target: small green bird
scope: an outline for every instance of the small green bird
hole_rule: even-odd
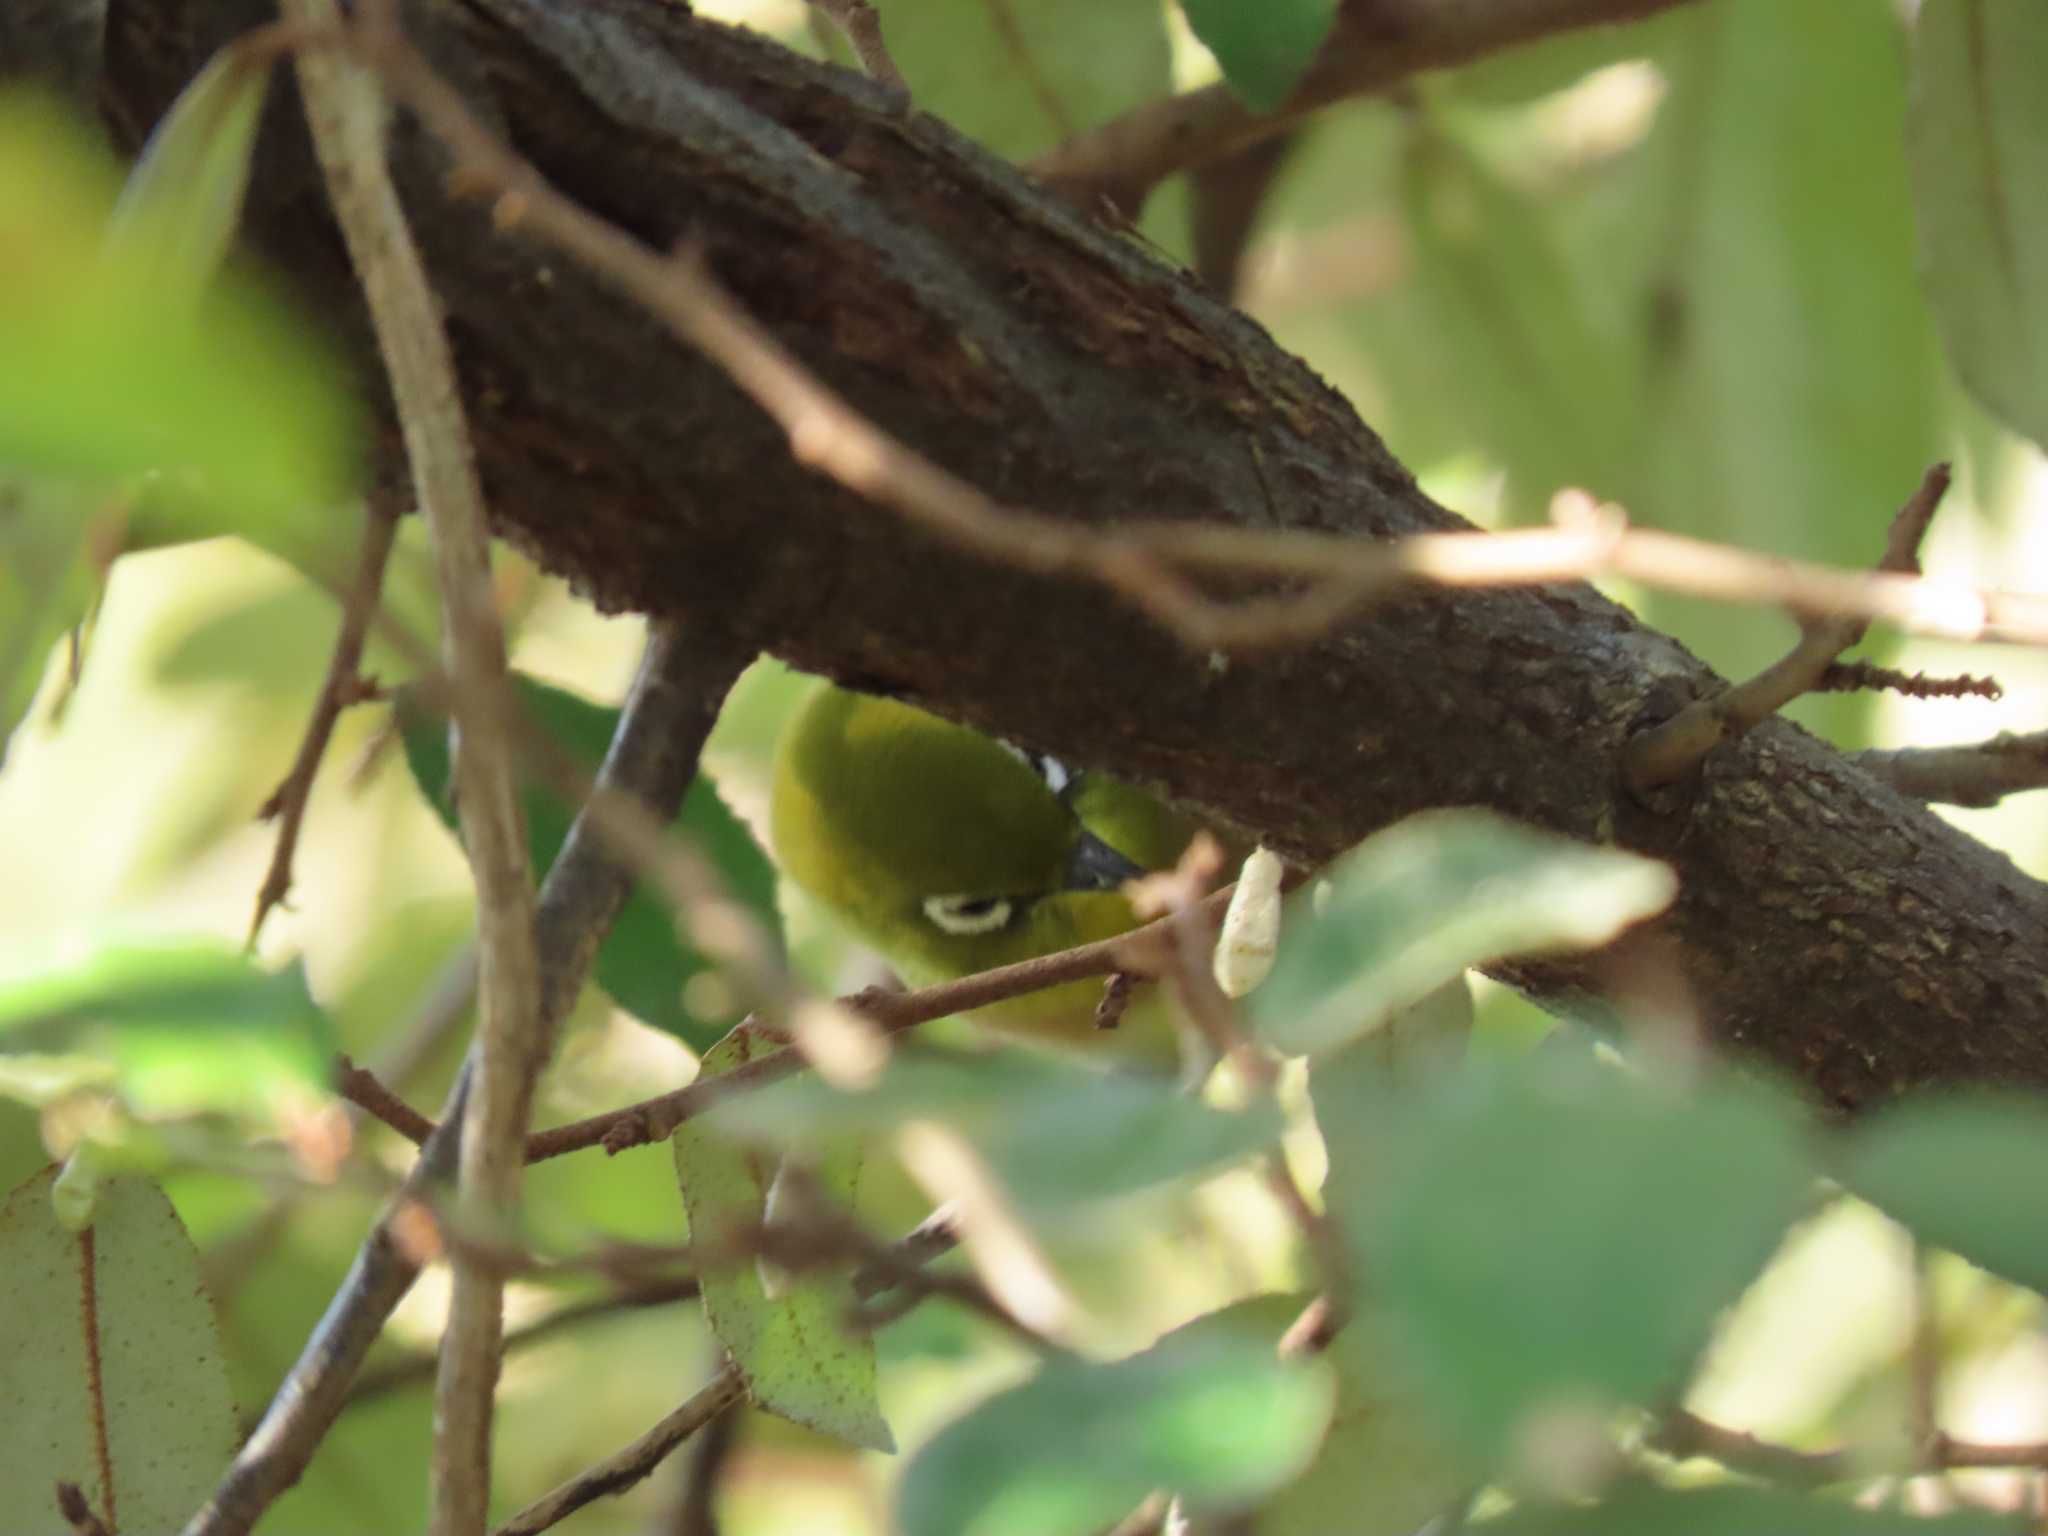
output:
[[[1122,881],[1176,863],[1198,824],[1142,791],[1095,773],[1072,773],[1054,759],[1034,756],[904,703],[821,683],[795,710],[779,741],[772,788],[772,837],[778,863],[788,876],[883,956],[909,984],[920,987],[1113,936],[1138,924]],[[1175,1031],[1167,1005],[1153,998],[1132,1009],[1116,1031],[1100,1031],[1093,1022],[1102,984],[1086,980],[983,1008],[970,1017],[1004,1034],[1111,1053],[1171,1069],[1176,1057]]]

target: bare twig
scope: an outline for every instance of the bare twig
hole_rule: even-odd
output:
[[[533,1086],[547,1053],[535,941],[535,901],[522,808],[505,726],[506,650],[491,579],[489,530],[452,355],[433,292],[384,157],[385,106],[380,81],[350,57],[309,50],[297,58],[307,117],[333,206],[368,306],[396,403],[416,496],[432,537],[459,740],[454,770],[463,841],[476,888],[480,961],[479,1016],[459,1159],[459,1198],[475,1213],[502,1220],[519,1202]],[[488,1514],[490,1437],[502,1326],[502,1277],[458,1254],[436,1399],[430,1536],[481,1536]],[[312,25],[339,25],[342,16],[334,0],[283,0],[287,18]]]
[[[1843,651],[1860,642],[1868,627],[1868,615],[1842,610],[1806,610],[1801,617],[1801,639],[1787,655],[1752,678],[1688,706],[1670,719],[1638,734],[1630,741],[1622,767],[1624,781],[1638,795],[1691,773],[1719,743],[1738,737],[1794,700],[1817,687]],[[1892,521],[1877,572],[1910,579],[1918,576],[1918,549],[1950,483],[1949,465],[1935,464]]]
[[[1928,1448],[1915,1448],[1912,1462],[1894,1465],[1855,1450],[1805,1451],[1768,1441],[1745,1431],[1732,1430],[1682,1410],[1665,1417],[1646,1442],[1651,1449],[1676,1458],[1707,1457],[1729,1468],[1772,1483],[1814,1488],[1890,1473],[1914,1473],[1928,1470],[1999,1469],[2048,1470],[2048,1443],[1998,1444],[1964,1441],[1936,1432]]]
[[[277,841],[271,863],[259,891],[248,939],[253,945],[269,912],[286,898],[291,886],[293,859],[317,772],[342,711],[350,705],[373,696],[374,691],[359,673],[366,638],[379,602],[383,578],[396,532],[397,511],[376,498],[365,504],[363,533],[355,575],[342,601],[341,622],[323,684],[291,770],[258,812],[258,819],[279,821]]]
[[[1171,918],[1122,935],[911,992],[896,992],[873,988],[838,1000],[891,1034],[937,1019],[1075,980],[1124,972],[1148,976],[1159,975],[1167,959],[1163,945]],[[602,1144],[610,1154],[668,1137],[680,1123],[702,1114],[727,1097],[767,1085],[802,1069],[805,1061],[798,1050],[786,1050],[754,1060],[731,1071],[607,1113],[540,1132],[529,1138],[528,1157],[535,1161]],[[1205,900],[1203,907],[1219,912],[1230,894],[1227,887]]]
[[[1175,172],[1210,162],[1283,131],[1330,103],[1378,90],[1417,73],[1456,65],[1541,36],[1647,17],[1686,0],[1493,0],[1483,5],[1444,5],[1432,0],[1377,0],[1344,5],[1318,60],[1291,99],[1272,113],[1254,113],[1223,83],[1147,103],[1040,158],[1032,168],[1089,206],[1104,198],[1127,213],[1140,208],[1151,190]]]
[[[1911,698],[1928,699],[1976,697],[1996,702],[2004,697],[2003,687],[1996,679],[1965,674],[1952,677],[1940,677],[1888,668],[1865,662],[1837,662],[1827,667],[1810,691],[1819,692],[1885,691]]]
[[[421,1144],[434,1132],[435,1124],[389,1089],[372,1071],[358,1067],[345,1054],[336,1058],[334,1092],[415,1144]]]
[[[684,341],[708,355],[787,432],[795,458],[959,547],[1042,574],[1073,574],[1104,584],[1198,650],[1283,645],[1314,637],[1366,605],[1419,588],[1537,585],[1607,574],[1719,601],[1775,604],[1799,614],[1881,618],[1907,629],[1949,637],[2048,643],[2048,597],[1962,587],[1889,572],[1852,571],[1785,560],[1629,525],[1617,508],[1562,509],[1559,525],[1500,533],[1442,531],[1380,542],[1319,533],[1137,520],[1103,531],[997,502],[884,432],[818,379],[788,349],[744,313],[696,253],[667,256],[578,207],[478,123],[457,94],[408,45],[386,40],[374,55],[400,96],[457,159],[463,191],[496,199],[497,221],[557,245],[615,284]],[[1264,580],[1292,588],[1269,596],[1218,601],[1192,579],[1198,573]],[[1627,0],[1644,9],[1673,0]],[[1505,10],[1538,10],[1521,0]]]
[[[624,1492],[648,1476],[676,1447],[745,1397],[745,1384],[737,1368],[727,1363],[710,1382],[631,1444],[576,1476],[496,1528],[492,1536],[535,1536],[595,1500]]]
[[[1977,808],[1993,806],[2007,795],[2048,787],[2048,731],[2019,735],[2006,733],[1979,743],[1946,747],[1859,751],[1849,755],[1851,760],[1901,793],[1925,801]]]
[[[436,1130],[403,1185],[366,1238],[344,1282],[252,1435],[205,1507],[187,1525],[184,1536],[245,1536],[268,1506],[295,1482],[344,1405],[348,1388],[388,1317],[421,1271],[421,1253],[402,1238],[424,1190],[447,1181],[453,1170],[456,1134]],[[645,802],[653,818],[672,819],[681,803],[720,700],[748,657],[717,638],[664,625],[651,637],[599,780],[610,793]],[[543,884],[537,921],[543,1007],[550,1031],[558,1026],[579,993],[598,945],[626,899],[633,873],[606,838],[589,830],[585,808]],[[444,1126],[458,1116],[469,1076],[465,1070],[442,1113]]]
[[[869,1300],[890,1288],[895,1282],[893,1277],[900,1265],[922,1266],[952,1250],[961,1240],[956,1216],[950,1207],[940,1206],[892,1246],[891,1255],[895,1263],[889,1266],[865,1265],[855,1271],[852,1282],[853,1293],[862,1300]]]
[[[805,0],[814,10],[830,17],[844,34],[865,71],[874,79],[908,97],[907,83],[890,55],[883,37],[880,16],[869,0]]]

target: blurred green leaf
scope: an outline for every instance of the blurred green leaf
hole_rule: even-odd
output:
[[[1260,1506],[1256,1536],[1409,1536],[1449,1509],[1482,1480],[1476,1465],[1458,1452],[1421,1391],[1411,1364],[1387,1335],[1384,1319],[1368,1314],[1353,1317],[1332,1343],[1328,1357],[1336,1371],[1338,1390],[1335,1411],[1315,1461],[1306,1472]]]
[[[1478,811],[1447,811],[1414,816],[1362,843],[1331,867],[1328,907],[1312,916],[1307,901],[1297,896],[1283,928],[1273,976],[1247,1000],[1261,1038],[1287,1054],[1322,1051],[1378,1027],[1395,1011],[1418,1001],[1469,967],[1516,954],[1599,947],[1629,924],[1661,910],[1675,893],[1675,879],[1665,866],[1620,850],[1589,846]]]
[[[4,761],[9,740],[32,705],[52,649],[64,636],[84,622],[96,599],[99,585],[91,556],[95,518],[89,498],[74,486],[44,484],[29,477],[0,473],[0,761]]]
[[[1979,1510],[1936,1516],[1894,1508],[1868,1509],[1844,1501],[1785,1491],[1725,1486],[1678,1491],[1635,1483],[1593,1505],[1562,1507],[1527,1506],[1484,1526],[1491,1536],[1706,1536],[1910,1536],[2018,1536],[2024,1521]]]
[[[0,472],[120,491],[129,499],[128,546],[237,532],[302,564],[332,562],[331,510],[349,500],[357,473],[353,411],[326,350],[242,275],[225,276],[193,304],[170,302],[156,253],[137,240],[108,241],[115,175],[81,129],[45,98],[15,90],[0,93],[0,249],[7,253],[0,312]]]
[[[746,1380],[754,1405],[860,1447],[891,1452],[896,1446],[877,1399],[873,1334],[849,1329],[845,1321],[856,1302],[849,1280],[842,1274],[796,1275],[771,1296],[755,1263],[743,1262],[701,1275],[701,1298],[712,1330]],[[715,1244],[724,1230],[763,1222],[769,1184],[754,1153],[702,1120],[683,1123],[672,1138],[675,1165],[692,1241]],[[781,1049],[744,1024],[703,1056],[700,1081]],[[836,1167],[816,1170],[824,1194],[851,1202],[857,1167],[842,1159]]]
[[[1068,135],[1172,90],[1171,55],[1159,0],[987,0],[965,5],[956,0],[892,0],[883,10],[887,42],[917,105],[1007,157],[1021,158],[1045,149]]]
[[[1381,1178],[1347,1192],[1331,1208],[1372,1257],[1373,1294],[1395,1317],[1439,1410],[1479,1458],[1497,1458],[1529,1419],[1555,1407],[1597,1413],[1653,1399],[1677,1385],[1718,1315],[1758,1273],[1805,1200],[1812,1179],[1802,1156],[1799,1107],[1758,1085],[1727,1080],[1684,1094],[1582,1061],[1531,1059],[1440,1076],[1425,1092],[1393,1084],[1379,1113],[1389,1126]]]
[[[1628,334],[1589,290],[1591,274],[1572,270],[1563,257],[1547,206],[1503,178],[1463,141],[1450,120],[1424,116],[1408,134],[1400,159],[1399,188],[1403,222],[1411,248],[1413,282],[1405,301],[1417,306],[1466,440],[1482,446],[1507,477],[1510,505],[1525,514],[1541,510],[1561,486],[1580,485],[1611,494],[1618,485],[1640,410],[1640,378]]]
[[[1182,1329],[1141,1354],[1105,1365],[1053,1359],[1026,1384],[990,1398],[939,1432],[913,1457],[900,1482],[896,1516],[906,1536],[1074,1536],[1102,1530],[1156,1489],[1176,1490],[1193,1508],[1246,1505],[1297,1475],[1313,1453],[1331,1413],[1333,1383],[1320,1363],[1280,1362],[1269,1344]]]
[[[0,1486],[10,1491],[17,1529],[56,1530],[54,1486],[59,1479],[77,1484],[110,1527],[133,1532],[176,1531],[209,1495],[240,1437],[217,1325],[192,1244],[160,1189],[141,1178],[116,1178],[100,1187],[89,1233],[67,1232],[52,1212],[53,1168],[14,1188],[0,1208],[0,1353],[11,1389],[0,1393]]]
[[[886,1132],[914,1118],[950,1124],[973,1142],[1026,1213],[1046,1217],[1181,1178],[1212,1172],[1274,1142],[1282,1128],[1277,1112],[1263,1107],[1239,1113],[1221,1111],[1179,1091],[1171,1080],[1134,1073],[1108,1073],[1027,1050],[1015,1049],[968,1056],[897,1053],[878,1083],[868,1091],[844,1092],[813,1076],[793,1078],[721,1104],[709,1123],[769,1145],[802,1149],[832,1137]]]
[[[268,1116],[282,1100],[324,1090],[334,1049],[332,1028],[310,995],[298,964],[270,973],[216,940],[147,944],[107,943],[72,961],[53,963],[41,957],[0,968],[0,1052],[9,1057],[81,1057],[108,1063],[120,1097],[143,1116],[212,1112]]]
[[[1987,1093],[1925,1096],[1886,1110],[1857,1132],[1850,1144],[1842,1175],[1853,1190],[1924,1239],[2006,1278],[2048,1295],[2048,1221],[2039,1217],[2039,1171],[2048,1165],[2048,1098]]]
[[[1888,520],[1943,451],[1940,361],[1913,258],[1913,225],[1900,124],[1906,106],[1904,64],[1892,0],[1729,0],[1688,14],[1666,59],[1670,86],[1649,141],[1630,164],[1636,218],[1661,234],[1639,303],[1648,352],[1647,425],[1622,499],[1641,522],[1794,557],[1868,566],[1881,553]],[[1776,658],[1792,631],[1695,600],[1656,597],[1646,615],[1703,649],[1729,675],[1744,675]],[[1863,700],[1835,699],[1807,706],[1837,736],[1868,712]]]
[[[715,964],[681,940],[666,905],[637,885],[624,905],[595,963],[594,978],[622,1008],[700,1051],[719,1039],[740,1014],[736,1003],[721,990],[701,1017],[687,1004],[684,989],[694,976],[715,974]],[[781,942],[775,872],[749,832],[726,807],[708,776],[700,772],[686,795],[677,825],[717,868],[731,894]],[[516,697],[540,728],[590,768],[602,761],[621,712],[529,678],[514,677]],[[451,832],[458,824],[449,783],[451,768],[445,723],[401,698],[399,716],[406,759],[417,785]],[[551,790],[529,780],[522,791],[534,867],[546,870],[558,854],[572,824],[573,813]]]
[[[116,203],[110,222],[109,246],[129,255],[172,302],[197,295],[221,268],[239,225],[262,109],[276,55],[236,44],[223,48],[187,86],[153,130]]]
[[[2048,448],[2048,105],[2040,86],[2048,74],[2048,9],[2035,0],[1932,0],[1920,7],[1913,33],[1906,141],[1927,292],[1956,370],[1973,392],[2010,426]]]
[[[1336,0],[1179,0],[1192,31],[1213,54],[1229,86],[1256,111],[1270,112],[1283,104],[1313,60],[1336,13]]]

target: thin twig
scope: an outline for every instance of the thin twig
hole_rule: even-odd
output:
[[[293,861],[314,781],[340,715],[348,706],[374,696],[374,690],[359,673],[369,627],[378,607],[383,580],[396,532],[397,512],[378,497],[364,505],[364,524],[356,571],[342,603],[341,620],[328,669],[293,765],[283,781],[258,811],[258,820],[278,820],[279,827],[272,859],[258,894],[248,940],[253,946],[270,911],[284,900],[291,889]]]
[[[535,900],[522,807],[506,728],[507,654],[491,577],[490,535],[454,362],[438,306],[385,159],[386,110],[380,81],[354,59],[320,50],[298,55],[301,90],[318,159],[371,316],[402,429],[415,494],[433,545],[458,734],[454,771],[462,837],[476,892],[480,965],[478,1024],[459,1160],[459,1196],[470,1212],[496,1220],[509,1216],[520,1200],[533,1087],[547,1053],[535,941]],[[502,1329],[503,1277],[458,1253],[436,1397],[429,1536],[480,1536],[488,1519],[490,1440]],[[334,0],[282,0],[288,19],[337,26],[343,18]]]
[[[1408,0],[1344,4],[1318,61],[1289,101],[1272,112],[1254,112],[1224,83],[1145,103],[1038,159],[1031,168],[1088,207],[1105,198],[1128,214],[1140,209],[1151,191],[1173,173],[1218,159],[1285,130],[1331,103],[1384,88],[1412,75],[1463,63],[1523,42],[1584,27],[1636,20],[1683,3],[1687,0],[1491,0],[1486,4],[1434,4]]]
[[[952,1250],[961,1240],[956,1214],[951,1207],[941,1205],[890,1248],[894,1264],[883,1266],[865,1265],[855,1271],[851,1284],[855,1297],[869,1301],[896,1284],[894,1277],[900,1265],[922,1266]]]
[[[1170,918],[1122,935],[911,992],[896,992],[873,988],[837,1000],[892,1034],[944,1017],[1072,981],[1123,971],[1139,975],[1158,975],[1164,962],[1162,945]],[[720,1101],[792,1075],[806,1064],[799,1050],[783,1050],[727,1072],[595,1117],[538,1132],[528,1140],[528,1159],[537,1161],[602,1144],[610,1154],[667,1138],[677,1126],[708,1111]],[[1226,887],[1203,904],[1220,912],[1229,894]]]
[[[1633,737],[1623,758],[1622,777],[1632,791],[1641,794],[1689,774],[1720,743],[1740,736],[1789,703],[1817,687],[1843,651],[1859,643],[1868,628],[1868,617],[1860,613],[1810,610],[1802,614],[1800,639],[1790,652],[1762,672],[1707,699],[1692,703],[1672,718]],[[1878,573],[1914,579],[1919,574],[1918,552],[1932,518],[1951,483],[1949,465],[1939,463],[1929,468],[1918,488],[1892,519]]]
[[[1977,697],[1994,702],[2004,698],[2004,687],[1994,678],[1964,674],[1948,677],[1906,672],[1866,662],[1837,662],[1827,667],[1810,691],[1826,692],[1884,691],[1911,698],[1926,699]]]
[[[869,0],[805,0],[813,10],[830,17],[846,37],[862,67],[871,77],[908,98],[908,85],[889,52],[882,34],[881,18]]]
[[[1901,793],[1924,801],[1976,808],[1990,807],[2011,794],[2048,787],[2048,731],[2018,735],[2006,733],[1979,743],[1945,747],[1858,751],[1849,755],[1850,760]]]
[[[709,1421],[693,1439],[683,1469],[682,1493],[672,1521],[665,1529],[677,1536],[721,1536],[716,1507],[724,1475],[740,1442],[745,1416],[743,1407],[737,1403]]]
[[[345,1054],[336,1058],[334,1089],[335,1093],[416,1145],[425,1142],[435,1129],[435,1122],[416,1110],[391,1090],[371,1071],[357,1066]]]
[[[581,1473],[533,1503],[493,1531],[493,1536],[535,1536],[595,1500],[624,1492],[644,1479],[679,1445],[745,1397],[745,1383],[737,1368],[728,1363],[710,1382],[631,1444]]]
[[[1924,1454],[1916,1447],[1911,1463],[1890,1463],[1855,1450],[1806,1451],[1765,1440],[1751,1433],[1727,1428],[1682,1410],[1665,1417],[1646,1442],[1651,1450],[1680,1459],[1697,1456],[1713,1459],[1732,1470],[1773,1483],[1812,1489],[1889,1473],[1913,1473],[1927,1470],[1998,1469],[2048,1470],[2048,1442],[2000,1444],[1963,1441],[1937,1432]]]
[[[365,1240],[347,1276],[253,1434],[243,1447],[206,1506],[188,1523],[183,1536],[246,1536],[267,1507],[297,1480],[344,1405],[350,1384],[392,1312],[420,1273],[422,1253],[404,1237],[426,1192],[452,1176],[457,1137],[437,1130]],[[598,781],[609,793],[644,802],[650,815],[665,822],[677,814],[722,697],[751,654],[718,638],[666,624],[653,631]],[[578,817],[541,890],[537,922],[543,1007],[552,1033],[580,993],[596,950],[631,890],[632,870],[607,838],[589,830],[584,811]],[[469,1074],[465,1067],[442,1112],[444,1126],[459,1115]]]

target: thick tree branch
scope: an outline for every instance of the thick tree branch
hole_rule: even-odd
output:
[[[1427,805],[1476,804],[1671,860],[1683,894],[1659,932],[1718,1039],[1776,1062],[1828,1102],[1850,1108],[1916,1084],[1966,1076],[2048,1084],[2048,893],[1790,724],[1767,720],[1642,806],[1619,788],[1619,757],[1633,733],[1723,686],[1701,663],[1582,585],[1422,594],[1384,605],[1300,649],[1211,666],[1071,572],[1024,569],[952,548],[793,462],[780,427],[610,285],[447,197],[445,151],[411,127],[394,139],[394,162],[450,324],[498,526],[608,607],[687,613],[821,671],[899,693],[1037,748],[1162,786],[1310,864]],[[647,0],[462,0],[410,22],[440,72],[558,188],[653,248],[696,241],[710,269],[777,342],[880,427],[1003,505],[1034,507],[1085,530],[1139,517],[1376,539],[1465,526],[1427,498],[1345,403],[1241,315],[868,82]],[[138,139],[215,44],[263,11],[243,0],[119,0],[111,13],[102,97],[122,138]],[[290,113],[279,113],[257,172],[252,228],[308,298],[361,343],[360,311]],[[1583,1000],[1604,970],[1598,960],[1518,966],[1511,977],[1546,999]],[[1656,9],[1553,2],[1558,25]],[[1431,14],[1537,16],[1539,5],[1431,5]],[[1295,584],[1269,577],[1228,594],[1284,596]]]

